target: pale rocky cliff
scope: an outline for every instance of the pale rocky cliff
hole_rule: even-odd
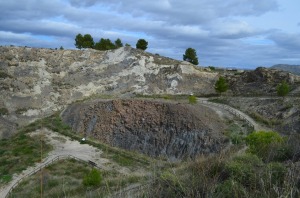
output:
[[[210,94],[215,93],[213,86],[218,74],[214,73],[206,72],[186,62],[178,61],[163,57],[158,56],[128,47],[126,47],[111,51],[81,50],[56,50],[36,48],[16,47],[0,47],[0,91],[1,95],[0,100],[0,136],[7,136],[16,128],[17,124],[21,126],[37,118],[47,116],[73,102],[96,94],[104,94],[127,97],[137,93],[144,94],[160,94],[164,93],[173,94],[189,94],[192,92],[198,94]]]

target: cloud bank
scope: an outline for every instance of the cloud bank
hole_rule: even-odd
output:
[[[74,48],[74,39],[77,33],[90,33],[97,42],[101,37],[113,39],[121,38],[123,42],[135,46],[136,41],[140,38],[145,38],[149,43],[148,51],[177,59],[181,59],[186,48],[191,47],[197,49],[200,65],[230,66],[251,68],[262,65],[270,66],[279,63],[300,64],[300,33],[298,20],[300,16],[288,20],[295,23],[296,32],[285,27],[267,27],[255,25],[261,23],[269,24],[271,15],[284,16],[281,0],[229,0],[225,1],[217,0],[188,0],[184,1],[174,0],[162,0],[142,1],[124,0],[120,1],[114,0],[29,0],[25,1],[11,0],[0,2],[0,45],[24,45],[36,47],[49,47],[56,48],[62,45],[66,48]]]

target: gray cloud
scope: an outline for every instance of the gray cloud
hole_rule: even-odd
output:
[[[182,60],[182,55],[187,47],[196,48],[201,65],[210,65],[251,66],[276,63],[282,59],[290,60],[300,54],[293,53],[299,46],[299,34],[291,35],[282,31],[277,31],[265,29],[259,29],[247,21],[247,17],[257,17],[273,11],[277,11],[279,7],[276,0],[188,0],[184,1],[174,0],[163,0],[143,1],[125,0],[121,1],[113,0],[34,0],[29,0],[25,2],[14,0],[0,2],[0,44],[6,44],[25,45],[39,47],[58,47],[62,45],[66,48],[74,48],[74,38],[77,33],[91,34],[97,42],[101,37],[113,39],[121,38],[124,43],[129,43],[134,46],[138,38],[146,38],[149,42],[149,51]],[[262,39],[262,43],[247,42],[258,38]]]
[[[289,34],[281,32],[277,32],[271,35],[270,34],[270,39],[272,40],[280,47],[291,50],[296,51],[300,54],[299,50],[300,48],[300,33],[296,34]]]

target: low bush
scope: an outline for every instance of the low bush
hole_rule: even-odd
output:
[[[102,180],[102,176],[99,170],[98,170],[94,168],[84,177],[83,182],[83,184],[88,187],[96,187],[100,185]]]
[[[250,134],[245,138],[246,142],[249,147],[248,152],[249,152],[258,156],[262,158],[265,162],[276,161],[283,161],[291,157],[291,153],[289,148],[287,144],[286,145],[286,140],[277,133],[276,132],[272,132],[258,131],[259,132],[254,132]]]
[[[193,95],[190,95],[188,98],[190,104],[196,104],[197,102],[197,97]]]
[[[0,116],[3,115],[7,115],[8,113],[8,109],[6,108],[0,108]]]

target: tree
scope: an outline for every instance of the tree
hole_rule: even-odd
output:
[[[83,42],[82,47],[85,48],[93,48],[94,46],[94,41],[91,35],[89,34],[85,34],[83,37]]]
[[[80,49],[83,48],[83,43],[84,39],[82,35],[81,34],[77,34],[75,40],[75,44],[76,48]]]
[[[186,61],[187,61],[195,65],[198,65],[199,64],[198,59],[196,52],[196,50],[192,48],[188,48],[187,50],[186,48],[185,54],[183,56],[183,60]]]
[[[148,42],[144,39],[139,39],[136,44],[136,48],[139,49],[146,50],[148,45]]]
[[[63,45],[62,47],[61,45],[60,50],[64,50]]]
[[[94,46],[94,41],[91,35],[89,34],[85,34],[83,37],[82,34],[77,34],[75,40],[75,44],[76,48],[80,49],[85,48],[93,48]]]
[[[104,51],[105,50],[109,50],[114,49],[117,47],[110,41],[112,40],[108,39],[101,38],[99,42],[95,44],[95,49]]]
[[[216,81],[215,86],[215,90],[219,93],[226,92],[228,89],[228,85],[225,78],[221,76],[220,76],[218,80]]]
[[[283,97],[287,95],[290,91],[290,88],[288,84],[284,81],[281,81],[283,82],[276,86],[277,93],[279,96],[283,96]]]
[[[115,47],[118,48],[123,47],[123,43],[122,43],[121,39],[118,38],[115,42]]]

